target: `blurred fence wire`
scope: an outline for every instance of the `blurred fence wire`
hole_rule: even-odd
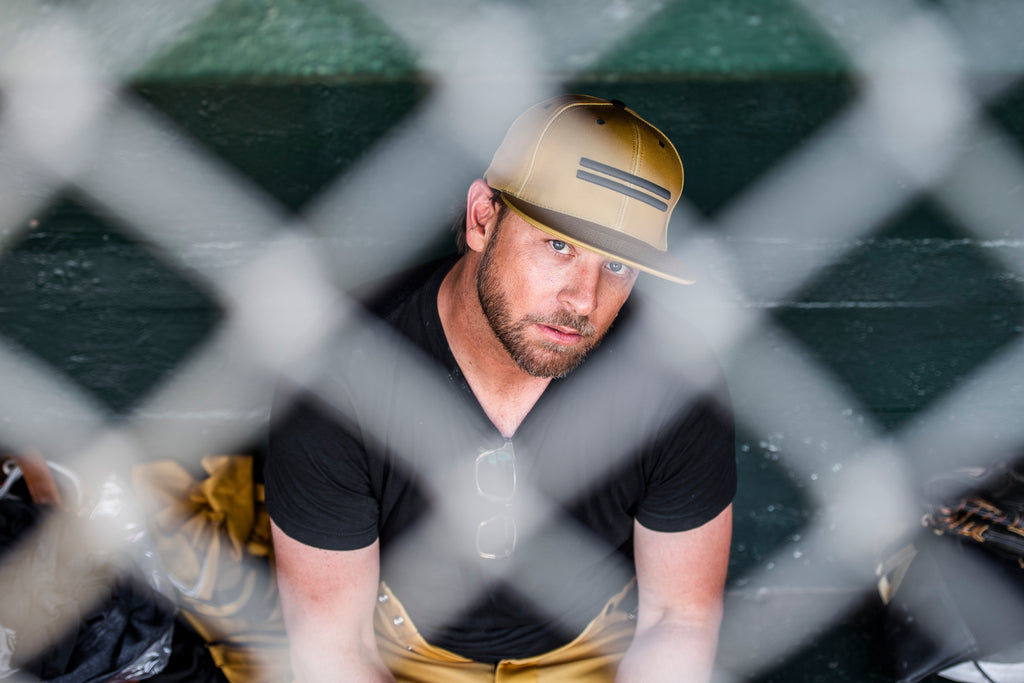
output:
[[[0,439],[11,451],[42,453],[84,474],[86,487],[98,486],[103,475],[137,462],[166,458],[195,463],[203,454],[233,452],[266,429],[266,395],[302,361],[319,355],[337,330],[361,322],[347,307],[343,286],[374,270],[394,271],[422,256],[424,227],[438,225],[464,190],[461,178],[486,167],[493,141],[516,112],[554,92],[662,9],[657,0],[611,0],[595,3],[365,2],[365,7],[406,43],[432,87],[417,109],[297,216],[166,120],[156,117],[123,91],[134,71],[217,7],[214,0],[65,3],[20,0],[0,6],[0,251],[18,245],[36,212],[69,190],[102,209],[164,262],[187,269],[225,311],[214,333],[128,414],[116,416],[73,383],[11,344],[0,344]],[[925,196],[942,206],[978,244],[1019,241],[1024,204],[1024,161],[1018,145],[987,118],[984,105],[1015,84],[1024,14],[1018,2],[858,2],[799,0],[798,6],[844,53],[858,88],[846,108],[710,219],[684,203],[678,210],[686,242],[679,247],[714,285],[686,315],[695,318],[751,394],[738,405],[737,420],[752,433],[783,433],[799,404],[804,441],[787,443],[781,465],[802,477],[814,515],[796,553],[787,545],[747,576],[727,615],[722,651],[746,649],[746,655],[729,662],[723,680],[748,680],[796,652],[833,625],[863,594],[872,590],[878,549],[918,526],[914,486],[905,455],[986,466],[1024,443],[1024,341],[1007,344],[963,381],[894,433],[868,419],[848,420],[851,402],[831,371],[772,321],[771,305],[790,298],[896,213]],[[849,586],[849,590],[822,590],[812,602],[752,599],[771,595],[779,576],[787,587]],[[841,477],[816,479],[824,441],[834,453],[848,454]],[[1024,298],[1024,262],[1018,249],[997,250]],[[754,293],[737,268],[754,260],[774,277]],[[793,244],[815,245],[810,249],[765,249],[759,239],[783,227]],[[839,557],[850,572],[835,582],[807,557]],[[355,263],[345,249],[361,239],[376,239],[388,245]],[[29,553],[11,553],[4,559],[3,576],[12,576],[33,560]],[[89,543],[116,552],[123,538],[89,530]],[[415,186],[426,201],[394,201],[393,187]],[[452,610],[471,599],[471,590],[453,585]],[[398,226],[372,236],[357,233],[365,225]],[[424,369],[424,401],[436,394]],[[318,390],[314,378],[291,377]],[[551,505],[537,498],[539,515]]]

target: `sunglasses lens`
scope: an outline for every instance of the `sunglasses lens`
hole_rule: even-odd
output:
[[[481,454],[476,461],[476,481],[479,494],[489,499],[500,502],[510,502],[515,491],[516,481],[516,472],[514,456],[510,448],[502,448]]]
[[[516,460],[510,441],[501,448],[485,452],[477,457],[475,463],[475,470],[477,490],[480,496],[494,503],[499,503],[507,508],[502,513],[480,522],[478,526],[476,543],[478,555],[485,559],[501,559],[508,558],[515,548],[517,531],[515,521],[507,509],[513,498],[516,488]]]
[[[485,559],[505,559],[511,555],[516,545],[516,528],[514,519],[509,515],[503,514],[484,521],[479,524],[477,535],[477,548],[479,556]]]

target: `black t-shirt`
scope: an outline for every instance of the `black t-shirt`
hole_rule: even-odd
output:
[[[693,331],[632,297],[602,344],[568,377],[552,381],[514,435],[516,490],[510,505],[486,500],[477,490],[475,460],[480,453],[503,445],[504,439],[486,416],[461,373],[444,336],[436,304],[440,284],[451,264],[450,260],[412,275],[370,307],[376,315],[350,324],[308,382],[316,391],[283,398],[275,416],[265,472],[268,511],[278,526],[294,540],[331,550],[358,549],[380,539],[381,573],[428,642],[481,662],[538,655],[570,641],[633,574],[632,553],[633,520],[654,531],[684,531],[710,521],[731,502],[736,485],[732,418],[717,363]],[[497,517],[514,519],[515,547],[508,559],[481,559],[478,536],[482,524]]]

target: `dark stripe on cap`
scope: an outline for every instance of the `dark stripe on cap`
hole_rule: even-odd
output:
[[[588,169],[598,171],[615,178],[640,187],[661,197],[667,200],[671,198],[671,194],[669,190],[654,183],[646,179],[594,160],[583,157],[579,160],[581,166]]]
[[[641,191],[606,178],[582,170],[578,170],[576,176],[577,178],[615,191],[649,205],[663,212],[668,210],[667,204]]]

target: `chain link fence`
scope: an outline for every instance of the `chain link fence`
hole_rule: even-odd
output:
[[[1,343],[0,440],[11,453],[37,453],[73,468],[86,492],[103,490],[110,472],[126,472],[136,463],[168,459],[196,466],[205,454],[237,452],[258,441],[267,426],[269,398],[283,378],[319,388],[292,370],[322,353],[338,330],[365,322],[347,305],[346,287],[421,261],[431,248],[422,238],[443,223],[471,177],[480,172],[512,116],[562,88],[667,9],[656,0],[609,0],[597,3],[366,2],[363,8],[399,39],[427,87],[409,114],[296,212],[124,89],[153,57],[172,48],[222,4],[208,0],[64,3],[17,0],[0,7],[0,260],[31,238],[37,215],[68,194],[109,218],[118,231],[214,302],[219,311],[206,336],[126,410],[114,409],[13,341]],[[711,215],[683,201],[674,220],[678,252],[699,270],[700,289],[688,295],[652,283],[650,293],[704,329],[725,362],[741,433],[741,472],[764,472],[798,482],[805,512],[776,543],[758,545],[758,524],[778,510],[754,491],[738,501],[736,557],[722,638],[722,680],[752,680],[800,652],[843,620],[874,589],[879,551],[918,529],[917,485],[923,476],[955,466],[992,464],[1024,446],[1024,353],[1017,323],[997,345],[909,416],[888,422],[815,352],[814,339],[795,334],[786,316],[804,311],[915,310],[944,304],[931,299],[868,298],[816,297],[823,279],[865,275],[854,268],[863,249],[891,247],[883,228],[923,201],[957,225],[956,237],[897,245],[920,259],[957,259],[967,252],[983,261],[1005,295],[1024,302],[1024,243],[1018,223],[1024,212],[1024,158],[1012,131],[992,117],[990,105],[1011,92],[1023,63],[1024,6],[1011,2],[852,2],[804,0],[787,5],[831,40],[854,87],[842,108]],[[139,562],[121,529],[83,517],[78,540],[132,564]],[[38,560],[30,551],[5,555],[2,586],[16,585]],[[453,586],[453,610],[472,596],[469,588]],[[410,371],[423,373],[425,398],[436,379],[410,361]],[[754,557],[746,545],[770,546],[770,554]],[[754,8],[745,17],[750,26],[763,21]],[[107,587],[100,580],[89,585],[98,598]],[[1020,619],[1011,609],[999,619]]]

